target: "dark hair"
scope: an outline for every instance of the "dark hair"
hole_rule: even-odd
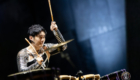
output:
[[[38,24],[34,24],[36,25],[31,25],[33,26],[29,27],[28,32],[27,32],[29,36],[33,36],[34,37],[40,33],[42,31],[46,32],[44,33],[47,34],[46,30],[40,25]]]

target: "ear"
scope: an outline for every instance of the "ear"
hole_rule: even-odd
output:
[[[32,42],[33,40],[33,36],[29,36],[29,38]]]

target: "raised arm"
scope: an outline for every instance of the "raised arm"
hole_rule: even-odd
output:
[[[56,24],[57,23],[53,21],[52,23],[51,21],[51,25],[50,28],[52,32],[53,30],[53,33],[58,41],[59,43],[64,42],[65,42],[65,39],[63,37]],[[63,51],[67,48],[67,44],[63,46]]]

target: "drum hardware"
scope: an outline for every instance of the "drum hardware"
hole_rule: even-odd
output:
[[[54,80],[58,80],[59,78],[60,72],[60,68],[54,68],[53,66],[54,71],[52,72],[56,75],[54,75]]]
[[[83,72],[80,70],[79,70],[76,75],[78,76],[79,80],[84,80],[80,77],[83,75]]]
[[[121,76],[123,72],[126,72],[126,70],[124,69],[117,71],[114,72],[101,77],[101,80],[121,80]]]
[[[65,58],[71,65],[75,70],[76,68],[74,64],[70,58],[69,54],[67,53],[65,53],[61,52],[60,55],[61,53],[61,58]]]

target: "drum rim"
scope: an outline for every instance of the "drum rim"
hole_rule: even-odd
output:
[[[33,71],[35,72],[41,70],[39,71],[44,70],[51,70],[51,68],[46,68],[44,69],[36,69],[27,71],[21,72],[16,73],[8,75],[8,77],[15,76],[16,75],[29,73]]]

